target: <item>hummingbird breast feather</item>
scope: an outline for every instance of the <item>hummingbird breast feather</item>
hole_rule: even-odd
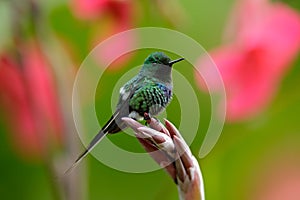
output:
[[[133,118],[138,118],[138,114],[140,116],[144,116],[144,113],[148,113],[153,116],[157,115],[163,111],[170,102],[172,98],[172,88],[168,88],[166,85],[159,83],[149,83],[145,85],[138,88],[132,96],[129,102],[129,110],[131,114]]]

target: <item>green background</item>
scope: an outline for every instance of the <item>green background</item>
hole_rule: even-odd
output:
[[[270,104],[256,117],[245,122],[225,124],[221,137],[211,153],[203,159],[198,159],[202,170],[205,186],[206,200],[229,200],[256,199],[258,192],[263,189],[266,180],[264,174],[271,170],[274,165],[287,162],[300,163],[300,126],[299,122],[300,104],[300,95],[299,90],[300,80],[299,57],[292,64],[293,66],[281,83],[278,93]],[[163,170],[141,174],[124,173],[110,168],[97,161],[94,157],[88,156],[86,160],[86,197],[91,200],[98,199],[178,199],[176,186]],[[26,200],[45,199],[56,199],[51,190],[53,182],[47,173],[44,166],[41,162],[23,159],[15,152],[8,135],[5,122],[5,113],[1,113],[0,128],[0,199],[22,199]],[[222,32],[233,2],[228,0],[220,1],[186,1],[180,0],[180,4],[187,18],[185,24],[175,27],[164,18],[149,9],[151,2],[147,1],[139,2],[141,13],[136,25],[138,27],[148,26],[163,27],[175,29],[195,39],[207,50],[221,45]],[[61,39],[71,45],[75,65],[79,66],[81,61],[86,57],[90,50],[89,39],[93,31],[93,24],[86,23],[76,20],[72,15],[65,1],[40,1],[44,14],[44,26],[51,30],[50,34]],[[145,50],[135,54],[128,64],[119,70],[106,71],[101,80],[107,87],[98,89],[96,100],[96,106],[97,114],[106,113],[99,120],[102,125],[110,114],[110,98],[114,83],[127,71],[140,64],[151,50]],[[210,115],[208,94],[199,90],[194,81],[193,67],[183,64],[183,68],[177,68],[190,82],[196,91],[201,109],[201,118],[198,134],[191,146],[192,152],[197,155],[204,136],[200,133],[204,133],[208,126]],[[0,46],[10,39],[9,19],[10,20],[7,1],[0,1]],[[138,152],[142,150],[137,141],[123,134],[108,137],[115,143],[127,150]],[[179,104],[176,97],[168,109],[168,118],[176,124],[178,120],[176,117]],[[300,1],[285,0],[287,4],[299,10],[300,6]]]

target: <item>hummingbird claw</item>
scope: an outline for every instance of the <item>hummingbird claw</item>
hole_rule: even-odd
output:
[[[151,117],[149,113],[145,112],[144,115],[144,120],[148,121],[151,120]]]
[[[149,126],[147,125],[151,123],[151,118],[149,113],[145,112],[144,115],[144,119],[146,122],[145,121],[145,126]]]

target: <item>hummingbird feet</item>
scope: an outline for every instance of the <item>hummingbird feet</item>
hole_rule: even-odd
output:
[[[144,120],[146,120],[146,121],[151,119],[151,117],[149,113],[145,112],[144,115]]]
[[[146,127],[149,123],[150,125],[151,119],[150,114],[146,112],[144,114],[144,120],[146,121],[145,123]]]
[[[154,117],[151,117],[150,114],[145,112],[144,115],[144,120],[146,121],[145,124],[146,126],[151,123],[151,119],[154,120],[152,119],[156,120],[156,123],[160,123],[160,120]]]

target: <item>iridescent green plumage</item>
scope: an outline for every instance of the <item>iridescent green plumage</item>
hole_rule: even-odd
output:
[[[172,98],[172,88],[170,85],[168,86],[164,84],[153,81],[152,83],[148,83],[136,90],[136,91],[129,101],[129,107],[130,111],[136,111],[139,115],[143,117],[144,113],[148,113],[152,115],[157,115],[164,110],[167,105],[168,105]]]
[[[139,120],[144,118],[144,114],[146,113],[153,116],[157,115],[163,111],[170,102],[172,98],[172,88],[173,86],[171,73],[173,64],[184,59],[182,58],[172,61],[168,56],[161,52],[154,52],[147,57],[139,73],[124,85],[120,90],[120,95],[118,103],[116,107],[116,111],[110,119],[93,139],[86,149],[77,159],[70,169],[80,162],[105,135],[109,133],[115,133],[120,131],[127,126],[122,122],[122,117],[130,117]]]

